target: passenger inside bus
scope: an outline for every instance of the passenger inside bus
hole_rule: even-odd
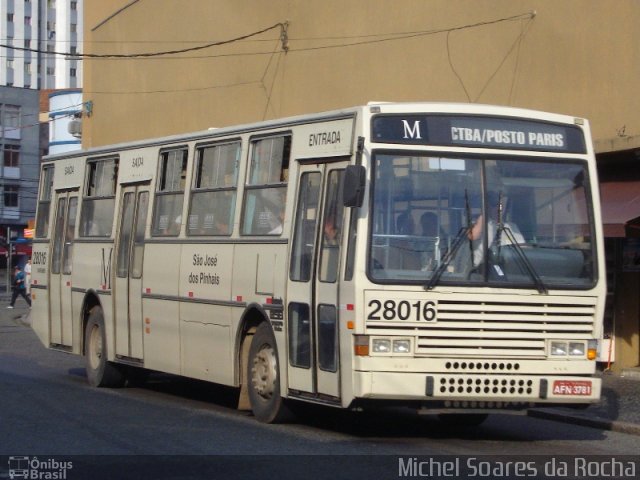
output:
[[[437,237],[441,236],[438,226],[438,219],[437,214],[431,211],[427,211],[421,215],[420,219],[420,223],[422,231],[422,235],[428,237]]]
[[[413,235],[414,231],[414,223],[410,212],[402,212],[398,217],[396,223],[396,230],[397,234],[402,235]]]
[[[323,244],[327,246],[336,246],[339,242],[339,232],[338,227],[336,224],[336,220],[334,215],[328,215],[325,219],[323,230],[324,232],[324,240]]]

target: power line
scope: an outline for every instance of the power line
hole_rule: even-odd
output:
[[[285,23],[277,23],[269,27],[231,39],[207,43],[207,44],[182,49],[153,52],[130,54],[103,54],[81,53],[75,53],[52,51],[48,51],[40,49],[13,46],[5,44],[0,44],[0,46],[9,49],[34,53],[72,57],[71,59],[77,59],[90,58],[94,59],[105,58],[141,58],[158,57],[168,55],[174,55],[196,51],[218,46],[230,44],[256,36],[278,28],[282,30],[286,28]]]
[[[445,33],[491,25],[504,22],[535,18],[535,12],[527,12],[511,16],[446,28],[417,31],[413,31],[390,33],[378,33],[366,35],[314,37],[289,37],[288,41],[343,40],[361,38],[365,40],[351,42],[287,49],[293,53],[338,48],[342,48],[402,40]],[[9,46],[1,43],[0,47],[16,50],[69,57],[68,60],[81,60],[85,58],[113,60],[127,60],[136,59],[140,60],[169,59],[160,57],[191,52],[244,40],[279,27],[284,32],[287,26],[283,23],[277,23],[270,27],[245,35],[231,39],[183,49],[135,54],[95,54],[60,52]],[[261,51],[259,52],[251,52],[177,57],[172,59],[179,60],[246,56],[265,55],[272,55],[273,51]],[[273,39],[255,40],[256,41],[272,42]],[[187,43],[187,41],[179,41],[171,43]],[[144,43],[142,42],[121,42],[125,43]]]
[[[184,92],[195,92],[215,89],[230,88],[250,85],[261,84],[261,81],[248,81],[246,82],[242,82],[231,84],[189,88],[185,89],[171,89],[161,90],[139,91],[85,91],[84,95],[105,94],[120,95],[143,94],[173,93]]]

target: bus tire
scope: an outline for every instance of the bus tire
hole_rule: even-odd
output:
[[[258,327],[252,339],[249,354],[247,365],[248,394],[251,407],[254,415],[261,423],[282,423],[291,419],[291,413],[281,396],[280,387],[280,377],[278,355],[275,339],[270,326],[267,322],[263,322]]]
[[[108,361],[108,354],[103,315],[101,307],[96,306],[91,309],[85,331],[85,358],[87,377],[89,384],[95,387],[120,387],[124,386],[125,380],[125,376],[118,366]]]

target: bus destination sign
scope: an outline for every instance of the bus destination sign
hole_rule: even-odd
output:
[[[586,153],[586,147],[582,130],[578,126],[501,117],[490,117],[439,115],[376,115],[372,121],[372,141],[382,143],[394,143],[428,145],[498,148],[573,153]]]

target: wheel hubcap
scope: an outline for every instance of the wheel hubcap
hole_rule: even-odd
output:
[[[274,392],[277,375],[276,370],[276,358],[274,350],[269,346],[265,346],[258,352],[253,361],[252,374],[252,384],[255,391],[264,399],[270,399]]]
[[[90,337],[89,348],[89,356],[90,364],[93,369],[97,369],[100,364],[102,356],[102,336],[99,328],[97,326],[92,329]]]

